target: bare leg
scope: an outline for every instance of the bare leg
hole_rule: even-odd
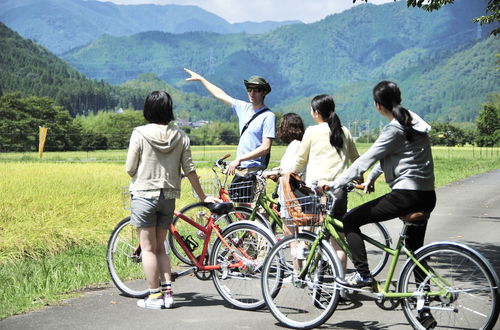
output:
[[[336,251],[339,258],[343,266],[344,270],[345,271],[346,271],[347,263],[347,256],[345,252],[341,248],[336,241],[333,238],[329,240],[331,244]],[[341,234],[339,235],[344,235],[342,234]]]
[[[156,256],[158,261],[160,282],[171,282],[171,267],[170,256],[166,253],[165,248],[164,241],[165,243],[166,235],[168,230],[160,228],[161,227],[156,227],[156,239],[157,243]]]
[[[148,227],[146,228],[140,228],[140,241],[142,252],[142,261],[146,278],[147,283],[149,288],[152,289],[159,288],[159,267],[157,258],[156,254],[157,246],[157,227]]]

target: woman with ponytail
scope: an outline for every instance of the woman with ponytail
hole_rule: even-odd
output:
[[[305,183],[310,186],[315,181],[332,181],[347,169],[350,163],[354,162],[359,156],[358,152],[353,139],[348,129],[341,125],[341,121],[335,112],[335,103],[333,97],[325,94],[321,94],[314,97],[311,102],[311,115],[317,125],[309,126],[305,132],[300,145],[292,171],[296,173],[301,173],[305,170]],[[339,196],[333,213],[336,218],[341,219],[347,209],[347,195],[343,190]],[[335,241],[332,242],[345,268],[347,262],[347,258],[343,250],[337,245]]]
[[[359,156],[358,152],[353,139],[348,129],[342,126],[339,118],[335,112],[335,104],[332,96],[323,94],[314,97],[311,102],[311,115],[317,125],[310,126],[306,129],[300,145],[292,171],[296,173],[301,173],[305,169],[305,176],[304,180],[309,187],[314,181],[332,181],[348,168],[350,162],[354,162]],[[340,210],[337,216],[341,218],[347,206],[346,198],[344,210]]]
[[[374,281],[369,270],[364,242],[360,234],[360,227],[369,223],[385,221],[404,216],[416,212],[430,212],[434,209],[436,202],[433,162],[430,143],[428,133],[431,127],[416,114],[401,106],[401,91],[394,82],[382,81],[373,88],[373,95],[375,108],[382,116],[389,120],[389,124],[384,127],[378,138],[370,148],[350,166],[348,170],[333,182],[320,182],[334,188],[340,187],[361,175],[375,163],[378,162],[368,176],[365,185],[365,192],[373,192],[375,180],[383,173],[386,181],[391,188],[391,192],[357,207],[346,213],[343,218],[344,230],[353,258],[357,272],[343,279],[336,277],[336,281],[344,286],[360,288],[373,285]],[[410,226],[407,232],[406,246],[413,251],[423,246],[426,227],[426,222],[424,226]],[[424,308],[419,318],[429,320],[432,316],[429,311]]]

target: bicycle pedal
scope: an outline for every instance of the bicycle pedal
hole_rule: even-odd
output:
[[[172,272],[171,275],[171,281],[174,282],[175,282],[175,279],[179,277],[179,274],[176,272]]]
[[[228,273],[229,273],[227,268],[223,269],[223,270],[221,278],[223,280],[227,279],[228,275]]]

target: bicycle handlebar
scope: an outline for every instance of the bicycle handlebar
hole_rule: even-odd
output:
[[[225,163],[227,162],[223,161],[231,156],[231,154],[225,154],[223,157],[215,161],[213,167],[217,167],[222,171],[220,172],[224,172],[225,169],[227,164]]]
[[[354,190],[354,189],[363,190],[365,189],[365,186],[360,184],[356,184],[352,182],[340,187],[335,188],[338,189],[343,189],[348,192]],[[324,185],[318,188],[323,191],[327,191],[332,190],[333,187],[332,187],[328,185]]]

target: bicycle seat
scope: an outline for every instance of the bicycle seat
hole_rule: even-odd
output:
[[[414,212],[401,217],[400,218],[401,220],[406,223],[412,225],[424,225],[430,217],[431,212]]]
[[[222,202],[220,203],[214,203],[216,204],[209,203],[208,202],[206,206],[210,209],[210,211],[213,213],[220,215],[226,214],[230,212],[234,209],[234,206],[232,202]]]

